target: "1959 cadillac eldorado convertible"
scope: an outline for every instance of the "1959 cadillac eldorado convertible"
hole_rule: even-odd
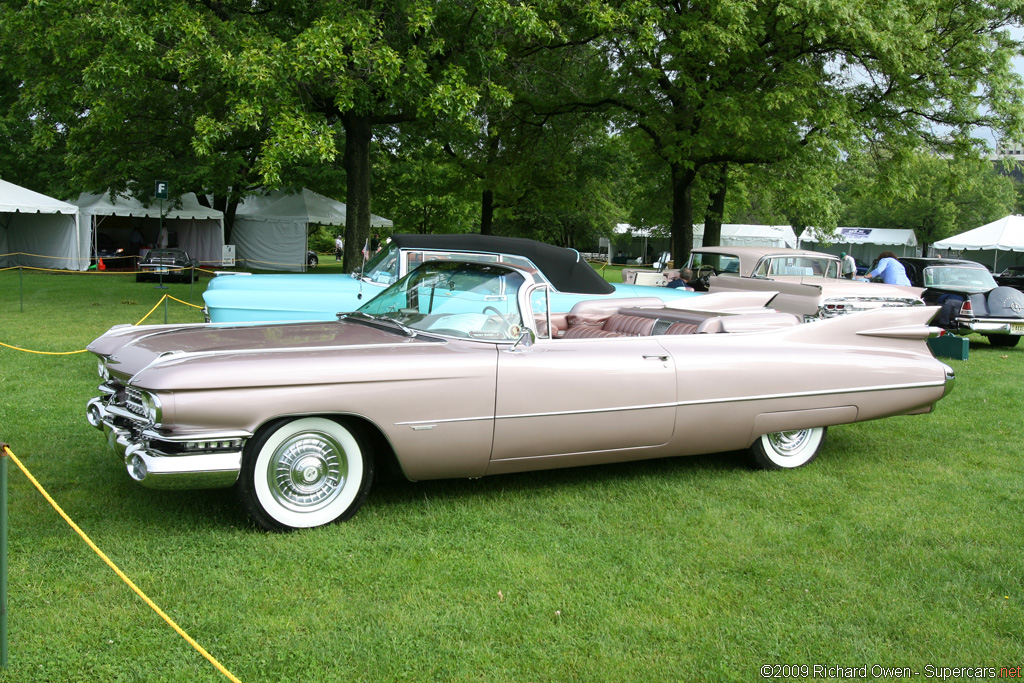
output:
[[[235,487],[243,507],[256,524],[276,531],[317,526],[352,517],[368,495],[375,471],[392,470],[411,480],[465,477],[745,449],[762,468],[796,468],[816,458],[829,426],[928,411],[953,387],[953,371],[930,354],[925,340],[940,331],[928,325],[935,307],[892,308],[805,325],[796,316],[750,305],[750,294],[708,295],[666,305],[654,298],[584,301],[565,314],[550,311],[551,286],[532,269],[497,263],[439,261],[423,264],[356,311],[329,322],[115,327],[91,343],[103,382],[86,409],[89,423],[104,431],[132,478],[151,488]]]

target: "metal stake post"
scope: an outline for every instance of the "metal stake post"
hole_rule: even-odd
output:
[[[0,667],[6,668],[8,659],[7,606],[8,544],[7,489],[8,484],[7,469],[6,444],[0,442]]]

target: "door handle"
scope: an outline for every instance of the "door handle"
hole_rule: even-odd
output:
[[[645,360],[655,360],[663,362],[668,362],[670,356],[666,355],[646,355],[642,355]]]

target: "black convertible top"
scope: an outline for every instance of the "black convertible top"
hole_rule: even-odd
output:
[[[532,261],[557,290],[563,292],[589,294],[609,294],[616,290],[574,250],[547,244],[526,238],[504,237],[475,234],[397,234],[392,236],[392,241],[398,248],[509,254],[525,257]]]

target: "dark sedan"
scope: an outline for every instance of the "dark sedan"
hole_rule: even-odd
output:
[[[136,276],[137,282],[162,280],[190,283],[199,278],[195,270],[200,265],[198,261],[192,259],[185,250],[164,248],[162,249],[152,249],[147,252],[139,265],[139,271]]]
[[[1014,265],[1007,268],[995,276],[996,282],[1001,286],[1007,286],[1015,288],[1019,290],[1024,290],[1024,265]]]
[[[986,336],[993,346],[1015,347],[1024,331],[1024,292],[1007,286],[1000,286],[984,266],[975,262],[957,259],[929,258],[900,258],[912,285],[926,288],[921,296],[927,304],[941,306],[940,313],[934,323],[952,332],[961,334],[978,333]]]

